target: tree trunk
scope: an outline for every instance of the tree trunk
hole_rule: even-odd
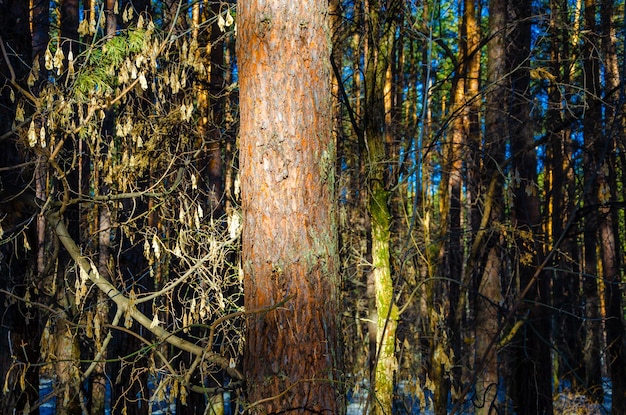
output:
[[[212,217],[217,218],[224,214],[224,188],[223,155],[225,144],[225,140],[222,134],[224,122],[224,106],[225,102],[224,85],[224,35],[221,31],[215,16],[221,13],[231,13],[227,10],[223,10],[223,6],[218,2],[213,2],[210,7],[210,18],[214,20],[208,35],[201,36],[198,40],[201,46],[209,50],[207,66],[209,70],[205,79],[200,79],[197,86],[198,107],[201,115],[198,125],[203,142],[205,167],[204,176],[209,197],[209,202],[211,209]]]
[[[59,21],[60,25],[60,34],[64,56],[64,68],[67,69],[67,64],[68,54],[71,49],[75,59],[78,55],[78,43],[79,9],[78,0],[60,0],[60,7]]]
[[[533,130],[530,115],[530,79],[528,59],[530,55],[531,33],[531,5],[529,0],[510,4],[508,8],[511,26],[510,53],[507,57],[511,86],[511,103],[509,111],[510,139],[514,174],[517,179],[512,185],[514,194],[513,225],[515,230],[518,254],[515,259],[520,287],[519,300],[521,313],[528,312],[528,318],[524,328],[520,329],[513,344],[515,353],[512,370],[514,389],[512,394],[514,405],[519,415],[541,415],[553,413],[551,376],[550,321],[547,311],[549,299],[549,280],[545,271],[538,269],[544,257],[537,174],[537,161],[533,139]]]
[[[501,173],[504,154],[507,128],[506,119],[500,112],[501,98],[506,92],[506,86],[503,81],[506,70],[505,30],[506,24],[506,2],[501,0],[491,0],[489,6],[489,32],[491,39],[488,44],[487,83],[490,89],[486,96],[484,159],[481,164],[479,160],[474,161],[472,168],[476,170],[473,175],[480,178],[481,190],[484,195],[481,224],[472,223],[477,232],[472,245],[472,257],[477,255],[479,245],[486,245],[482,251],[480,263],[484,267],[476,285],[478,293],[475,305],[476,385],[477,404],[475,405],[477,415],[488,415],[497,412],[498,406],[496,399],[499,381],[496,340],[498,333],[498,311],[496,304],[502,304],[501,274],[502,270],[502,238],[500,230],[494,224],[502,221],[503,208],[502,203],[504,178]]]
[[[117,15],[115,12],[116,7],[115,6],[118,0],[106,0],[105,8],[106,34],[107,37],[114,37],[117,30]]]
[[[623,298],[620,286],[622,284],[620,259],[622,255],[619,251],[619,234],[617,226],[618,216],[615,210],[610,207],[611,203],[618,200],[616,193],[618,188],[616,169],[615,142],[624,140],[623,125],[621,121],[624,102],[616,96],[619,86],[619,75],[614,23],[614,6],[612,0],[601,1],[600,17],[602,62],[604,62],[605,96],[609,104],[604,108],[605,124],[605,134],[601,134],[595,148],[600,149],[598,164],[598,200],[600,204],[600,239],[602,258],[602,268],[605,287],[607,362],[612,384],[612,414],[626,414],[626,338],[624,326]]]
[[[581,272],[578,247],[574,238],[565,236],[564,232],[573,233],[573,228],[567,228],[566,224],[571,221],[574,209],[575,193],[570,147],[571,137],[568,128],[553,129],[552,126],[560,125],[567,109],[562,102],[562,91],[558,85],[570,85],[571,81],[567,63],[570,53],[570,39],[567,16],[568,6],[565,0],[551,0],[550,7],[552,11],[549,29],[551,37],[550,53],[551,59],[550,70],[556,81],[549,85],[549,103],[546,122],[548,141],[546,148],[546,175],[544,186],[546,194],[545,209],[549,218],[552,244],[564,237],[563,242],[558,246],[549,246],[556,251],[552,263],[555,270],[554,275],[552,302],[554,310],[554,341],[557,352],[555,358],[556,367],[555,372],[559,382],[566,381],[575,390],[587,391],[584,387],[585,374],[583,352],[580,342],[583,335],[580,322],[583,318],[582,312],[581,282],[580,278]]]
[[[602,218],[600,224],[600,242],[602,258],[602,274],[605,281],[606,322],[605,323],[607,350],[607,363],[612,385],[612,405],[611,414],[616,415],[626,413],[626,370],[624,324],[622,301],[622,294],[620,288],[621,281],[619,267],[619,258],[610,209],[605,205],[606,201],[600,200],[602,205],[600,213]],[[610,182],[607,176],[608,168],[606,160],[599,174],[598,192],[604,197],[611,193],[608,188]]]
[[[463,113],[465,128],[465,138],[466,147],[463,160],[466,166],[465,204],[466,216],[466,223],[464,227],[463,248],[466,253],[473,243],[481,221],[481,213],[479,208],[480,196],[481,169],[484,165],[481,161],[482,142],[481,117],[480,81],[481,73],[481,31],[478,17],[482,12],[481,2],[473,0],[464,0],[464,20],[467,55],[466,59],[465,106]],[[468,265],[475,259],[469,258],[469,253],[464,259],[460,289],[461,291],[457,308],[462,311],[456,314],[460,331],[462,353],[460,363],[464,369],[461,382],[466,383],[473,375],[470,368],[474,366],[474,357],[471,348],[462,340],[472,338],[474,328],[473,319],[476,315],[470,310],[476,310],[475,303],[477,296],[473,284],[479,277],[479,271]]]
[[[366,5],[367,47],[365,54],[365,104],[364,113],[365,125],[364,129],[368,160],[369,211],[371,224],[372,259],[376,318],[376,352],[372,407],[374,413],[386,414],[391,413],[395,373],[397,369],[397,360],[395,354],[395,342],[398,317],[398,310],[395,303],[390,258],[391,238],[390,231],[392,223],[390,210],[388,206],[391,186],[387,172],[389,168],[386,145],[390,140],[387,136],[390,132],[389,120],[386,116],[388,109],[385,105],[387,94],[391,93],[388,75],[395,33],[394,6],[382,13],[379,1],[368,1]]]
[[[451,130],[447,165],[444,169],[449,173],[448,184],[448,192],[443,196],[449,199],[447,216],[449,220],[444,237],[447,242],[445,249],[445,256],[444,275],[447,281],[447,301],[449,309],[448,324],[451,337],[450,344],[455,360],[461,358],[461,335],[460,330],[463,311],[458,308],[459,304],[464,255],[462,235],[462,189],[464,184],[463,171],[463,163],[464,151],[466,147],[465,136],[467,118],[462,115],[466,109],[465,103],[466,71],[467,44],[463,38],[465,34],[465,20],[463,18],[460,31],[461,43],[459,61],[463,62],[459,68],[459,76],[453,90],[453,113],[457,114]],[[455,384],[460,385],[460,374],[456,369],[455,372],[449,374],[451,388]],[[447,412],[447,404],[443,413]],[[461,368],[455,364],[454,368]],[[442,223],[442,228],[447,225]]]
[[[336,240],[333,199],[335,148],[331,138],[330,51],[327,15],[328,2],[324,0],[309,0],[298,2],[279,0],[267,2],[245,0],[238,3],[238,42],[241,122],[240,126],[242,206],[244,218],[243,255],[245,306],[248,313],[244,368],[248,384],[248,399],[253,413],[338,413],[335,394],[336,368],[335,320],[337,311]]]
[[[81,412],[79,395],[80,381],[80,375],[78,363],[80,356],[77,333],[71,329],[74,308],[73,300],[62,284],[57,284],[52,300],[56,307],[56,322],[53,334],[56,347],[54,351],[54,373],[56,377],[56,385],[62,392],[56,403],[56,415],[78,414]],[[75,59],[79,53],[78,33],[79,19],[79,0],[61,0],[60,5],[59,21],[60,27],[60,46],[63,51],[63,71],[58,78],[63,82],[67,81],[70,58]],[[80,241],[80,210],[78,205],[67,206],[64,214],[70,234],[74,240]],[[55,271],[57,281],[65,279],[66,267],[71,266],[71,258],[67,255],[61,254],[59,258],[58,267]],[[72,189],[78,189],[79,175],[76,169],[68,169],[67,180]],[[62,186],[53,187],[50,182],[50,173],[43,184],[43,191],[46,197],[50,197],[50,193],[55,191],[62,193]],[[67,140],[64,145],[64,150],[71,154],[77,150],[73,140]]]
[[[500,277],[502,270],[500,246],[501,242],[498,235],[492,235],[493,240],[487,254],[487,259],[478,289],[478,297],[476,301],[476,361],[477,365],[476,382],[476,393],[475,406],[477,415],[489,415],[498,413],[497,395],[499,382],[498,375],[497,348],[494,342],[498,334],[498,309],[496,305],[501,302],[502,292]],[[499,217],[495,206],[491,217]],[[498,203],[494,193],[492,203]]]
[[[585,103],[587,107],[583,121],[583,135],[585,148],[584,157],[583,197],[585,209],[583,237],[584,241],[584,268],[583,291],[585,299],[585,330],[584,357],[586,373],[585,384],[594,400],[601,400],[603,393],[601,386],[602,376],[600,336],[602,336],[601,307],[597,278],[598,274],[598,260],[597,256],[598,236],[597,230],[598,218],[598,212],[596,208],[598,202],[596,190],[598,185],[597,177],[598,161],[596,140],[601,132],[601,109],[598,97],[600,93],[600,64],[597,46],[593,43],[594,37],[597,32],[595,3],[589,0],[585,0],[584,17],[584,26],[589,35],[585,37],[583,48],[583,61],[585,93]]]

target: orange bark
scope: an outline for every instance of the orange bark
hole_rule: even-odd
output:
[[[330,52],[327,24],[327,0],[290,1],[276,0],[267,2],[246,0],[238,3],[238,48],[241,122],[240,129],[242,206],[244,215],[243,260],[246,310],[267,310],[253,313],[248,318],[244,369],[248,383],[249,401],[256,413],[337,413],[333,383],[334,344],[337,286],[335,267],[336,246],[333,201],[334,144],[331,137]],[[286,299],[279,307],[271,307]]]

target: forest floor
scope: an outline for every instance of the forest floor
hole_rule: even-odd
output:
[[[610,415],[611,401],[611,394],[610,381],[605,379],[604,402],[600,404],[590,402],[584,395],[576,394],[566,387],[562,387],[560,392],[555,396],[554,405],[554,415]],[[432,396],[429,391],[425,391],[426,404],[422,412],[419,399],[414,395],[404,393],[404,389],[401,385],[398,389],[393,415],[434,415],[432,404]],[[366,406],[368,392],[366,385],[361,385],[349,394],[346,415],[365,415],[368,410]],[[52,399],[45,402],[40,409],[40,415],[54,415],[56,399]],[[43,397],[52,391],[52,379],[43,379],[40,385],[41,396]],[[161,408],[153,407],[153,415],[166,414],[175,414],[175,405],[167,408]],[[473,402],[469,398],[459,413],[465,415],[472,415],[474,411]],[[501,414],[514,415],[513,410],[504,410]],[[111,413],[109,408],[107,414]]]
[[[604,400],[601,404],[591,402],[585,395],[573,393],[567,386],[561,385],[560,391],[555,395],[554,404],[554,415],[607,415],[611,413],[611,387],[609,378],[604,380]],[[405,388],[399,387],[397,391],[396,399],[393,410],[393,415],[434,415],[432,404],[432,395],[429,391],[425,391],[426,404],[422,411],[419,400],[416,396],[403,393]],[[347,415],[366,415],[367,407],[367,388],[362,385],[356,390],[349,394],[348,398]],[[474,415],[474,406],[470,397],[461,407],[459,413],[465,415]],[[515,415],[512,409],[508,408],[499,413],[509,415]],[[499,400],[504,401],[503,393]],[[448,408],[452,410],[452,405]]]

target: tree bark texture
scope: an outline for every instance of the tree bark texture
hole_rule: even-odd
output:
[[[513,170],[517,178],[514,188],[513,225],[515,229],[519,252],[516,258],[519,276],[520,292],[518,301],[524,301],[521,309],[528,312],[529,318],[523,329],[519,331],[513,344],[515,353],[512,370],[514,389],[512,393],[515,409],[519,415],[553,414],[551,377],[550,322],[546,306],[549,302],[549,282],[546,271],[536,272],[544,257],[544,251],[541,227],[540,202],[538,191],[537,160],[533,142],[532,123],[530,116],[530,76],[528,66],[531,43],[531,5],[529,0],[509,5],[508,13],[512,27],[510,31],[511,39],[507,57],[509,66],[512,98],[509,110],[510,142],[513,161]]]
[[[498,309],[495,305],[503,303],[501,281],[503,240],[501,231],[496,224],[503,221],[503,184],[504,178],[501,172],[504,161],[506,133],[507,132],[506,119],[501,112],[501,98],[506,92],[506,86],[503,81],[506,70],[506,48],[505,44],[506,10],[506,2],[499,0],[492,0],[489,4],[489,35],[491,39],[488,45],[487,82],[490,87],[486,97],[484,158],[481,164],[474,162],[473,168],[484,191],[481,223],[474,225],[478,231],[473,246],[484,245],[483,251],[480,255],[481,270],[475,286],[479,289],[475,304],[476,392],[476,415],[489,415],[498,411],[497,393],[499,378],[497,349],[493,344],[498,335]]]
[[[242,256],[244,275],[245,306],[248,313],[244,366],[252,413],[337,413],[335,392],[335,322],[337,309],[336,242],[333,199],[335,147],[330,134],[332,125],[327,0],[308,0],[297,2],[286,0],[265,1],[245,0],[238,3],[238,54],[240,89],[240,148],[242,204],[244,219]]]
[[[392,140],[390,121],[386,115],[391,112],[388,96],[391,92],[391,86],[387,74],[390,67],[395,37],[397,2],[390,2],[385,11],[379,1],[371,0],[366,4],[367,47],[365,51],[365,94],[364,123],[366,147],[368,155],[368,179],[369,193],[368,208],[370,213],[373,275],[376,318],[376,357],[375,361],[372,408],[374,414],[392,413],[393,393],[395,376],[398,366],[395,347],[399,310],[395,302],[393,282],[391,272],[391,233],[392,219],[389,207],[390,186],[388,149]]]
[[[584,83],[586,87],[585,103],[588,107],[583,120],[583,132],[585,151],[584,156],[583,201],[588,208],[584,217],[584,228],[583,232],[584,246],[584,266],[583,289],[585,300],[585,332],[584,355],[586,375],[585,384],[591,395],[595,400],[602,400],[603,390],[601,386],[602,369],[601,356],[601,343],[602,329],[601,318],[602,310],[597,276],[599,272],[597,247],[599,242],[597,229],[599,212],[594,208],[598,203],[598,178],[597,174],[599,153],[598,148],[602,145],[596,141],[602,133],[601,119],[601,106],[598,99],[601,90],[600,81],[600,58],[595,44],[597,29],[595,1],[584,0],[584,28],[589,31],[590,35],[586,37],[583,47],[583,57]]]
[[[553,11],[550,24],[550,39],[551,72],[557,76],[557,82],[548,88],[550,103],[547,115],[546,125],[552,127],[547,131],[549,143],[546,147],[547,173],[544,185],[546,195],[545,208],[551,224],[547,227],[551,232],[553,241],[558,241],[568,229],[568,224],[574,211],[575,196],[570,144],[572,140],[568,129],[551,129],[560,123],[567,109],[561,101],[562,91],[558,88],[558,84],[570,85],[571,79],[567,64],[567,58],[570,54],[570,36],[567,17],[568,3],[563,0],[551,0],[550,6]],[[552,262],[555,268],[552,292],[552,304],[558,317],[553,319],[554,324],[553,331],[554,344],[558,351],[555,361],[556,375],[560,381],[567,381],[575,389],[584,390],[585,371],[583,353],[578,340],[584,336],[581,326],[583,303],[582,305],[580,270],[581,263],[575,239],[566,236],[560,246],[550,248],[558,250]]]
[[[602,152],[598,160],[598,200],[601,204],[600,213],[600,236],[603,276],[605,283],[605,300],[607,317],[605,325],[606,335],[608,369],[612,382],[612,414],[622,414],[626,412],[626,349],[623,304],[623,289],[619,289],[623,281],[620,272],[622,255],[617,248],[621,245],[619,227],[615,225],[619,220],[616,210],[610,207],[611,203],[618,200],[617,194],[616,143],[624,140],[623,124],[613,117],[623,110],[623,97],[611,97],[608,91],[618,91],[620,77],[616,49],[615,29],[612,24],[614,16],[614,5],[612,0],[602,1],[600,8],[600,20],[602,61],[605,65],[604,72],[606,95],[610,104],[605,106],[606,127],[609,134],[601,134],[595,147]]]

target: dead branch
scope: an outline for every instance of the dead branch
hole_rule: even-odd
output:
[[[171,345],[195,355],[204,355],[207,360],[217,365],[228,372],[231,377],[241,380],[244,378],[240,371],[235,368],[230,367],[230,361],[219,354],[206,350],[202,347],[176,336],[158,325],[153,325],[151,319],[137,309],[132,302],[104,277],[100,276],[87,259],[81,256],[79,248],[69,234],[68,230],[57,211],[51,211],[44,215],[54,230],[58,238],[77,265],[88,277],[91,282],[111,299],[118,307],[126,312],[136,321],[163,341],[165,341]]]

